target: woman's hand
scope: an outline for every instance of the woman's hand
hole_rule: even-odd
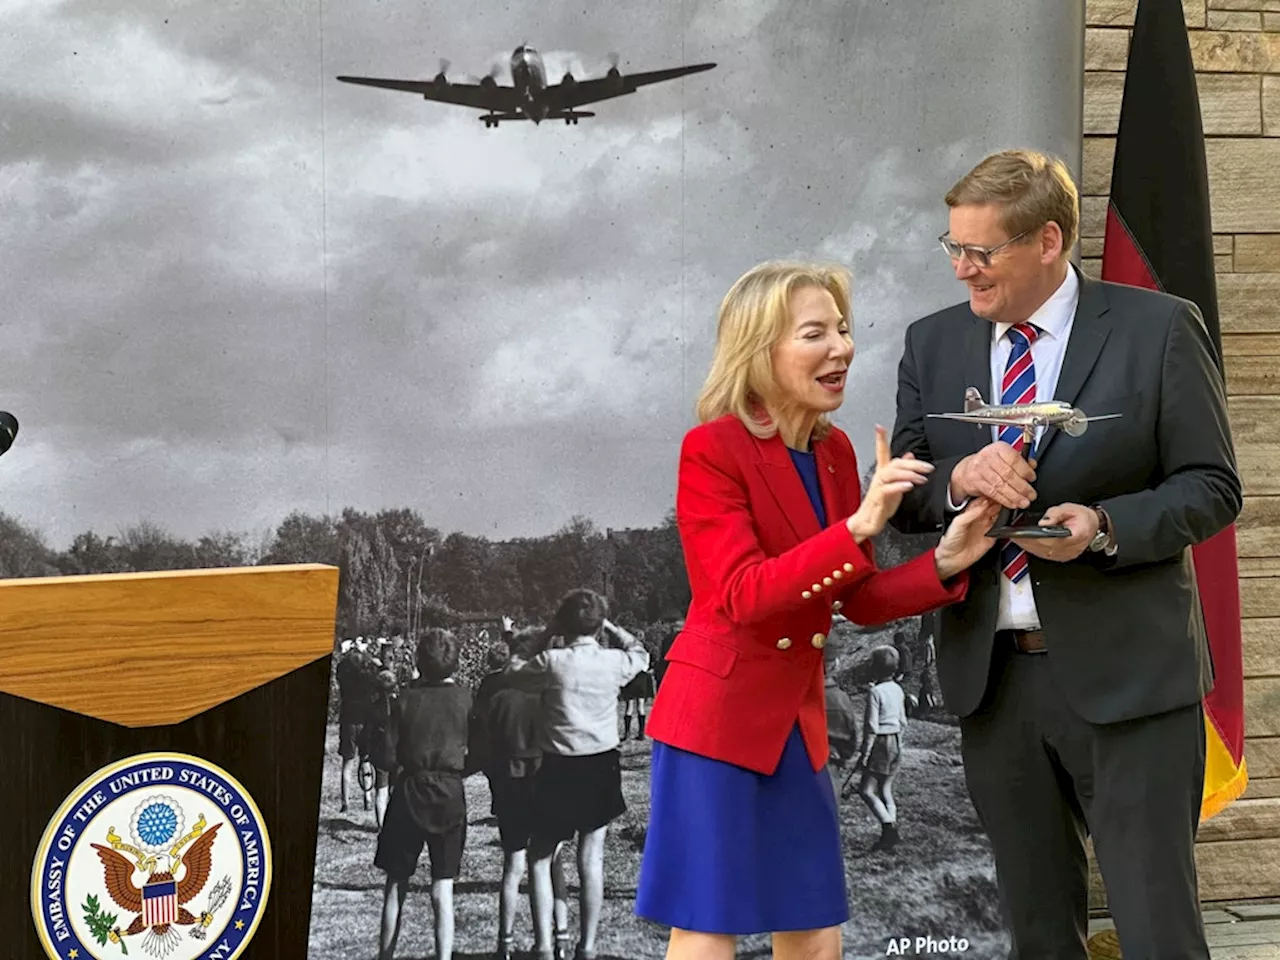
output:
[[[940,580],[947,580],[969,567],[987,552],[996,541],[984,535],[1000,513],[1001,504],[983,497],[973,498],[967,506],[951,523],[934,552],[935,567]]]
[[[909,452],[902,457],[891,459],[887,433],[884,427],[876,426],[876,470],[869,485],[866,495],[857,511],[847,519],[846,526],[857,542],[874,537],[882,531],[886,522],[896,512],[904,494],[912,488],[923,484],[934,467],[931,463],[918,460]]]

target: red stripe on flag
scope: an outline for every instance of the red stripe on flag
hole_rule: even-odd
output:
[[[1160,287],[1149,264],[1117,210],[1113,201],[1107,207],[1102,264],[1102,275],[1106,280],[1156,290]]]
[[[1193,548],[1193,556],[1204,616],[1216,669],[1213,688],[1204,700],[1209,716],[1236,764],[1241,762],[1244,746],[1244,696],[1240,629],[1241,615],[1235,528],[1231,527]]]
[[[1244,727],[1243,676],[1238,665],[1242,656],[1240,629],[1241,612],[1239,592],[1236,539],[1234,526],[1230,526],[1211,539],[1193,547],[1193,559],[1211,652],[1216,668],[1213,688],[1204,701],[1209,717],[1235,762],[1239,764],[1243,755]],[[1106,279],[1152,289],[1159,289],[1150,267],[1114,206],[1109,205],[1107,215],[1102,268]]]

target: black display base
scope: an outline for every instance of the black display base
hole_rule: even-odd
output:
[[[1005,510],[1001,512],[996,525],[987,531],[987,536],[999,539],[1019,539],[1066,538],[1072,536],[1068,527],[1058,525],[1040,526],[1039,522],[1044,514]]]

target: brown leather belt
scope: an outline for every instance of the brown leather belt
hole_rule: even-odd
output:
[[[1016,629],[997,631],[996,638],[998,642],[1011,644],[1017,651],[1024,653],[1047,653],[1047,648],[1044,638],[1044,633],[1038,629],[1034,631]]]

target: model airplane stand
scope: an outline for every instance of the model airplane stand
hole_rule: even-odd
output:
[[[1010,539],[1067,538],[1072,534],[1068,527],[1058,525],[1040,525],[1039,521],[1043,517],[1044,511],[1034,512],[1003,508],[998,516],[995,524],[987,533],[988,537],[999,539]],[[1029,454],[1033,450],[1035,425],[1025,423],[1022,427],[1022,445],[1021,449],[1024,459],[1029,459]]]
[[[306,957],[339,570],[309,564],[1,581],[0,648],[0,821],[6,838],[0,850],[0,919],[6,960],[215,960]]]

